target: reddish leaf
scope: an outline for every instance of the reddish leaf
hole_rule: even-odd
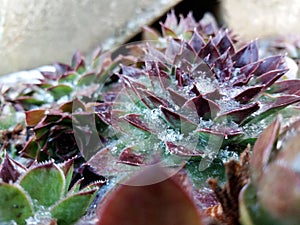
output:
[[[0,167],[0,179],[5,182],[7,183],[11,182],[15,182],[19,177],[22,173],[26,171],[26,168],[22,165],[16,161],[9,157],[10,156],[6,153],[4,158],[2,160]]]
[[[144,183],[148,182],[149,185],[137,186],[120,185],[120,186],[112,190],[104,199],[106,201],[100,203],[97,209],[97,215],[99,219],[98,225],[114,225],[118,224],[127,225],[202,225],[201,218],[193,202],[188,195],[176,181],[172,177],[159,183],[152,184],[153,178],[164,175],[167,176],[163,170],[159,168],[153,168],[143,171],[128,181],[128,184],[141,182]]]
[[[74,71],[72,67],[66,64],[60,63],[55,63],[52,65],[56,68],[55,69],[57,75],[56,79],[57,79],[62,75],[67,72],[69,72]]]
[[[231,137],[237,136],[243,134],[242,130],[240,129],[233,128],[225,126],[224,127],[220,127],[206,128],[202,128],[197,130],[197,132],[204,133],[206,133],[214,135],[226,137],[226,138]]]
[[[203,118],[205,119],[214,118],[220,110],[219,106],[214,102],[209,99],[208,99],[201,95],[189,99],[186,103],[185,103],[183,107],[185,107],[194,111],[196,111],[198,116]]]
[[[113,155],[110,148],[106,148],[101,150],[91,157],[91,159],[86,163],[89,165],[93,168],[96,173],[102,176],[108,176],[106,177],[113,176],[117,176],[122,174],[123,173],[128,173],[132,171],[134,171],[134,169],[138,169],[138,167],[132,166],[127,164],[121,163],[117,156]]]
[[[203,156],[204,152],[193,150],[189,149],[184,146],[180,145],[177,145],[171,142],[167,141],[168,142],[165,142],[169,152],[172,154],[180,156],[185,156],[189,157],[196,156]]]
[[[164,89],[168,89],[166,88],[169,86],[171,78],[170,77],[168,73],[162,70],[160,70],[159,73],[159,80],[161,85]]]
[[[119,162],[130,165],[135,166],[143,165],[144,163],[144,156],[140,154],[135,153],[132,148],[128,147],[124,149],[123,149],[119,156]]]
[[[62,104],[59,108],[59,109],[63,111],[61,112],[66,112],[71,113],[77,111],[79,109],[83,110],[84,112],[86,109],[84,103],[82,102],[78,99],[73,99],[75,100],[72,100]]]
[[[139,129],[149,132],[153,132],[152,131],[145,122],[140,119],[141,115],[137,114],[129,114],[125,116],[124,119],[130,123],[132,125],[138,128]]]
[[[300,101],[300,96],[292,95],[285,95],[275,98],[271,99],[269,102],[265,102],[263,107],[262,110],[261,114],[263,113],[267,114],[265,113],[271,112],[271,110],[279,109],[283,108],[292,104]]]
[[[165,107],[161,106],[160,109],[164,115],[164,116],[169,123],[175,128],[181,129],[181,133],[185,133],[194,129],[198,126],[197,125],[187,118],[184,117],[184,116]]]
[[[47,110],[41,109],[37,109],[35,110],[27,111],[25,112],[26,118],[26,122],[27,126],[34,126],[38,124],[38,123],[42,121],[42,120],[45,116],[45,111]]]
[[[102,121],[103,121],[108,124],[111,124],[111,117],[112,103],[99,103],[94,107],[95,111]]]
[[[183,87],[184,85],[184,81],[183,76],[182,76],[184,72],[179,68],[176,68],[175,77],[176,81],[177,79],[178,84],[176,84],[180,87]]]
[[[167,49],[166,47],[165,54],[166,58],[170,63],[175,64],[175,62],[176,56],[181,54],[182,52],[182,44],[181,40],[177,39],[171,39],[168,44]]]
[[[271,86],[267,92],[272,94],[275,93],[296,94],[295,93],[299,91],[300,87],[300,80],[283,80],[275,83]]]
[[[233,63],[231,58],[230,56],[229,49],[223,53],[214,63],[215,67],[214,68],[217,73],[221,73],[225,70],[229,71],[230,73],[229,69],[232,68]]]
[[[234,100],[241,102],[239,103],[245,104],[247,103],[259,94],[264,87],[264,86],[260,85],[262,86],[259,86],[251,87],[245,90],[233,98],[236,99]]]
[[[289,222],[283,224],[300,224],[300,216],[299,218],[300,210],[299,204],[300,198],[300,177],[296,172],[291,170],[284,165],[274,163],[269,165],[261,179],[259,186],[259,198],[262,206],[273,216],[278,220]]]
[[[278,118],[264,130],[255,143],[254,147],[253,148],[253,153],[251,158],[250,163],[252,170],[252,175],[253,181],[257,183],[259,181],[264,170],[269,161],[270,157],[273,147],[276,142],[279,133],[280,127],[280,118]]]
[[[157,96],[153,93],[149,91],[142,91],[141,89],[141,91],[145,97],[144,98],[148,100],[153,106],[157,108],[161,106],[169,107],[170,106],[168,102],[164,99]]]
[[[86,69],[85,68],[85,64],[83,55],[78,51],[77,50],[73,56],[72,61],[72,66],[76,72],[77,71],[82,72],[82,70]]]

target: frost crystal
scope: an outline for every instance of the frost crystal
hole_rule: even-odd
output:
[[[26,225],[40,225],[51,224],[49,223],[53,220],[51,215],[50,211],[43,206],[39,206],[38,209],[33,217],[28,217],[30,218],[26,219]]]
[[[236,101],[232,99],[229,99],[225,97],[221,99],[216,101],[219,107],[220,107],[220,111],[219,114],[220,114],[234,110],[239,109],[241,106],[240,102]]]
[[[1,222],[1,225],[17,225],[17,223],[15,221],[11,220],[12,221]]]
[[[212,79],[208,77],[203,74],[195,79],[195,84],[198,90],[203,94],[210,93],[218,89],[218,83],[216,79]]]
[[[158,138],[163,141],[172,142],[177,142],[183,139],[183,134],[179,134],[181,133],[172,129],[167,129],[162,132],[158,134]]]

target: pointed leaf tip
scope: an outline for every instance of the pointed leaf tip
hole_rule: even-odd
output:
[[[235,61],[235,66],[240,67],[246,66],[246,65],[257,61],[258,59],[258,49],[256,41],[253,41],[241,49],[232,56],[232,60]]]

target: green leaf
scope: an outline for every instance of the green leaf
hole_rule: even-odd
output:
[[[256,225],[260,224],[267,225],[283,225],[277,220],[273,219],[262,207],[259,202],[256,194],[257,190],[256,189],[252,184],[247,184],[242,190],[240,194],[240,221],[242,225]]]
[[[18,97],[16,101],[19,102],[25,107],[29,109],[33,106],[31,105],[38,106],[39,106],[47,102],[45,100],[41,100],[34,97],[28,96],[20,96],[22,97]]]
[[[30,195],[32,199],[36,199],[40,205],[46,206],[50,206],[54,204],[63,196],[65,185],[65,178],[62,170],[56,166],[53,162],[47,162],[49,163],[44,163],[30,169],[19,181],[19,183],[29,195]]]
[[[101,84],[102,84],[106,81],[107,81],[113,70],[115,68],[119,65],[117,62],[113,62],[104,72],[99,75],[98,74],[98,78],[97,81]]]
[[[68,72],[70,73],[63,74],[61,78],[59,79],[59,83],[68,83],[74,81],[78,76],[78,74],[74,72]]]
[[[66,195],[68,191],[71,181],[73,175],[74,167],[73,163],[74,163],[75,158],[72,158],[68,160],[61,164],[60,163],[60,168],[61,168],[64,174],[66,180],[65,185],[65,189],[64,194]]]
[[[90,85],[94,83],[96,83],[97,75],[94,73],[87,73],[89,74],[84,74],[79,80],[78,78],[78,82],[77,85],[79,86]]]
[[[153,40],[158,41],[159,39],[159,33],[152,29],[146,26],[144,26],[143,28],[142,26],[143,32],[144,41],[145,40]]]
[[[11,184],[4,183],[0,183],[0,224],[11,221],[12,220],[16,222],[16,223],[20,225],[24,225],[26,224],[25,219],[33,215],[33,208],[31,200],[21,188],[15,185]]]
[[[190,160],[186,165],[186,168],[189,174],[189,176],[196,187],[200,188],[207,185],[207,181],[209,178],[213,178],[217,177],[219,182],[221,183],[225,182],[225,170],[223,162],[219,159],[214,159],[208,167],[204,170],[200,170],[200,166],[201,160],[208,160],[206,159],[202,159],[198,160],[194,159],[196,160]]]
[[[73,88],[67,85],[62,84],[58,84],[60,85],[54,86],[52,87],[47,90],[51,93],[55,100],[57,100],[64,96],[69,95],[73,90]]]
[[[51,209],[51,213],[53,218],[57,219],[57,223],[60,225],[69,225],[73,224],[77,221],[83,216],[91,202],[93,200],[94,194],[97,189],[95,189],[88,192],[74,194],[64,199],[57,204]]]
[[[187,31],[182,34],[183,35],[183,39],[188,41],[191,40],[192,36],[193,36],[193,32],[191,31]]]
[[[8,105],[4,105],[3,109],[2,107],[2,112],[0,112],[0,130],[6,130],[10,128],[11,127],[16,124],[16,113],[13,107],[14,106]]]
[[[22,156],[33,158],[35,158],[36,157],[38,153],[39,147],[34,138],[31,138],[26,144],[26,145],[22,150],[21,152]]]

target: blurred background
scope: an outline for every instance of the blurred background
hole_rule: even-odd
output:
[[[159,21],[164,21],[167,12],[174,8],[177,15],[181,14],[186,15],[191,11],[196,19],[200,20],[206,11],[212,13],[217,19],[219,25],[231,28],[243,40],[252,40],[258,38],[271,38],[284,35],[300,35],[300,28],[298,21],[300,14],[300,0],[169,0],[50,0],[0,0],[0,76],[21,70],[32,69],[44,65],[48,65],[56,61],[69,63],[73,53],[77,50],[87,54],[100,45],[107,49],[119,44],[140,40],[142,36],[140,32],[143,25],[149,25],[159,30]]]

